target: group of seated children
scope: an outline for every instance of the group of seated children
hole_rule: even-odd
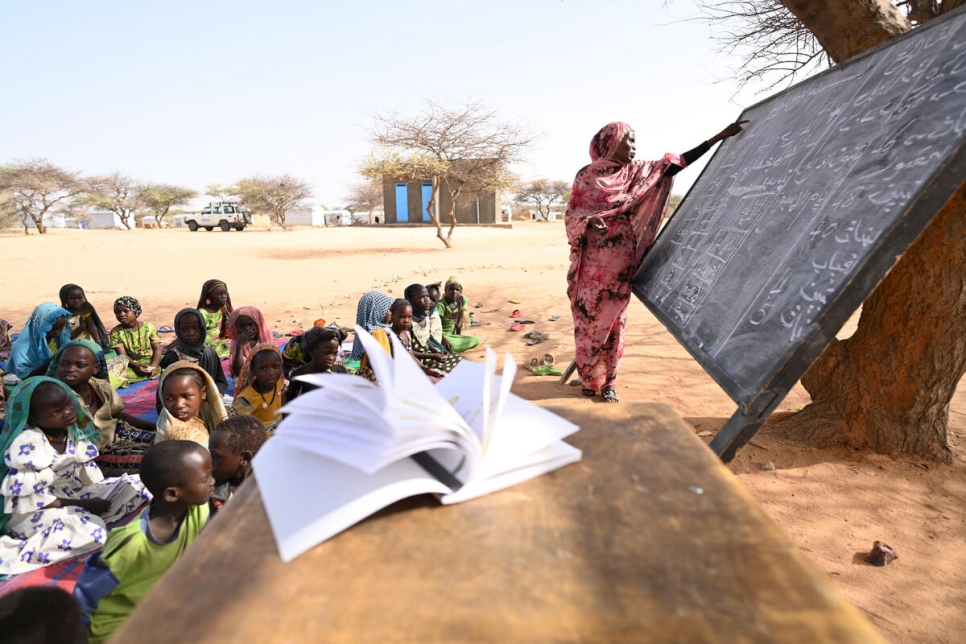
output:
[[[259,309],[249,306],[233,309],[224,281],[207,281],[197,308],[182,309],[174,319],[175,340],[163,348],[153,325],[139,320],[143,308],[133,296],[117,298],[113,309],[119,324],[108,332],[79,286],[70,284],[61,289],[61,306],[48,302],[37,307],[12,347],[6,371],[24,379],[12,391],[0,437],[0,492],[3,506],[0,518],[0,575],[18,574],[92,552],[75,590],[91,642],[103,641],[120,626],[127,615],[198,534],[211,513],[222,507],[250,473],[251,461],[278,422],[282,403],[316,387],[297,376],[348,371],[338,358],[347,334],[342,328],[315,326],[292,340],[283,357]],[[402,300],[371,290],[360,299],[356,320],[391,354],[390,332],[433,379],[443,377],[463,358],[458,354],[480,343],[477,338],[460,334],[469,319],[460,283],[451,277],[440,300],[439,285],[411,284]],[[127,413],[113,382],[158,378],[158,420],[154,424]],[[360,343],[353,343],[353,356],[361,360],[359,372],[374,379]],[[230,387],[221,361],[224,356],[235,384],[231,409],[222,401]],[[289,387],[285,388],[285,368],[291,368]]]
[[[108,638],[207,524],[209,515],[222,507],[237,487],[250,475],[251,461],[268,436],[263,424],[251,415],[222,419],[205,438],[209,450],[192,440],[161,440],[145,448],[137,473],[106,479],[97,464],[100,431],[84,403],[68,384],[42,375],[25,379],[12,394],[8,414],[0,439],[0,493],[4,497],[0,524],[0,575],[19,574],[92,552],[74,588],[89,642],[102,642]],[[177,369],[164,377],[178,379]],[[50,620],[51,615],[40,615],[37,619]],[[1,622],[0,632],[8,632]]]

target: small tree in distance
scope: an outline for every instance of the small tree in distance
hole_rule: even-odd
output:
[[[0,167],[0,192],[6,191],[10,195],[8,199],[3,201],[5,219],[19,218],[25,234],[29,234],[29,224],[32,220],[40,235],[47,232],[43,220],[45,216],[76,197],[81,193],[84,187],[78,173],[66,170],[42,158],[37,158]]]
[[[373,224],[373,212],[378,209],[382,208],[384,203],[384,196],[382,183],[376,179],[367,179],[367,180],[354,183],[350,188],[349,201],[347,205],[347,209],[354,211],[368,211],[369,223]]]
[[[514,201],[517,205],[526,206],[531,208],[535,207],[543,220],[548,220],[552,205],[557,202],[565,203],[569,195],[571,184],[565,181],[553,181],[543,178],[523,182],[517,189]]]
[[[108,210],[116,214],[125,228],[131,229],[130,221],[133,214],[144,207],[142,196],[145,185],[118,171],[110,174],[90,177],[85,180],[84,194],[78,200],[88,205]]]
[[[142,191],[141,197],[145,208],[152,213],[159,227],[167,223],[167,216],[172,207],[187,205],[190,200],[199,195],[196,191],[186,188],[164,184],[149,184]]]
[[[523,152],[531,146],[533,137],[518,125],[502,122],[495,111],[487,109],[480,103],[472,101],[462,105],[449,106],[429,101],[417,115],[394,113],[376,114],[371,132],[372,142],[381,147],[362,164],[360,172],[369,179],[386,178],[395,181],[418,179],[430,179],[432,183],[432,196],[426,210],[436,227],[437,236],[447,248],[452,247],[452,236],[457,224],[455,216],[455,199],[464,190],[476,191],[508,187],[512,179],[507,166],[522,159]],[[440,190],[444,182],[454,203],[449,212],[450,226],[447,235],[443,235],[439,212]]]
[[[311,189],[307,183],[290,175],[285,174],[276,176],[258,175],[241,180],[228,189],[231,193],[238,196],[241,203],[254,212],[268,214],[276,224],[284,228],[286,215],[288,211],[301,206],[305,200],[312,197]]]

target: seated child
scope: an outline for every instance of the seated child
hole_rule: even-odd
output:
[[[36,375],[42,374],[53,354],[61,346],[70,340],[70,331],[67,323],[71,312],[53,303],[43,303],[36,307],[27,321],[22,331],[12,344],[5,371],[16,375],[23,380],[36,371]]]
[[[212,432],[209,445],[212,461],[212,474],[215,480],[215,490],[212,496],[211,503],[213,512],[220,510],[229,499],[234,491],[247,479],[251,472],[251,460],[268,438],[264,425],[254,416],[246,415],[232,416],[224,421]]]
[[[375,290],[366,292],[360,299],[357,306],[356,325],[363,327],[371,335],[377,328],[384,328],[388,326],[390,317],[389,309],[393,301],[393,297]],[[366,351],[361,342],[353,341],[352,360],[361,360]]]
[[[4,498],[0,518],[0,574],[18,574],[62,561],[101,547],[106,540],[106,525],[119,520],[144,504],[150,498],[137,476],[126,475],[106,480],[94,460],[99,453],[95,445],[99,433],[90,416],[67,385],[55,379],[37,376],[25,380],[11,396],[4,430],[0,437],[3,460],[0,466],[0,494]]]
[[[441,283],[437,281],[437,283],[426,285],[426,288],[431,300],[433,308],[436,308],[441,296]]]
[[[400,298],[395,300],[390,307],[390,329],[377,328],[370,334],[388,354],[394,355],[392,344],[389,338],[389,331],[395,334],[402,345],[405,349],[421,367],[423,371],[435,381],[445,376],[446,372],[422,363],[413,353],[410,330],[412,315],[412,308],[408,301]],[[376,383],[376,377],[369,364],[368,357],[364,354],[360,367],[359,374]]]
[[[141,478],[153,497],[150,506],[141,513],[139,519],[110,531],[102,553],[92,556],[77,582],[74,595],[90,611],[88,633],[90,644],[104,642],[120,627],[138,604],[164,574],[194,541],[209,519],[209,503],[214,487],[211,455],[194,442],[173,440],[154,445],[146,451],[141,466]]]
[[[56,353],[51,361],[47,375],[56,378],[70,387],[90,415],[100,434],[97,447],[100,454],[95,460],[105,476],[117,476],[136,473],[144,450],[155,441],[155,428],[153,424],[124,412],[125,404],[106,378],[107,368],[102,348],[91,340],[82,339],[68,342]]]
[[[236,388],[232,408],[235,413],[254,416],[264,424],[269,434],[273,432],[280,419],[276,412],[285,404],[284,383],[281,352],[272,344],[259,344],[252,349],[242,369]]]
[[[347,333],[340,329],[324,327],[313,327],[301,336],[301,343],[309,358],[309,362],[293,370],[290,375],[290,381],[286,394],[286,400],[290,401],[303,393],[317,388],[316,385],[294,379],[298,376],[319,373],[347,373],[345,367],[338,363],[338,357],[341,344],[347,337]]]
[[[70,312],[71,316],[68,322],[71,332],[71,339],[89,339],[104,347],[108,347],[108,334],[99,316],[93,306],[87,301],[85,292],[81,287],[75,284],[66,284],[60,290],[59,294],[62,307]]]
[[[217,353],[206,341],[204,316],[196,309],[184,308],[175,316],[174,325],[176,339],[167,349],[160,363],[162,371],[175,362],[182,361],[196,363],[210,375],[214,381],[220,394],[225,395],[228,389],[228,383],[223,371],[221,360]],[[159,397],[158,406],[159,413],[162,406]]]
[[[444,298],[437,305],[441,318],[444,338],[449,342],[450,350],[454,353],[461,353],[467,350],[474,348],[481,343],[478,337],[461,335],[464,326],[469,326],[468,300],[462,293],[462,287],[456,277],[451,276],[445,285]]]
[[[231,338],[230,361],[230,372],[233,378],[238,378],[243,367],[250,353],[255,346],[261,344],[273,344],[274,339],[271,331],[265,321],[264,317],[258,308],[253,306],[243,306],[235,310],[229,321],[229,333]]]
[[[448,349],[448,341],[442,336],[442,327],[438,310],[432,307],[431,299],[426,288],[419,284],[412,284],[405,291],[406,300],[411,304],[412,314],[410,332],[413,353],[423,365],[448,373],[464,358],[460,356],[451,354]]]
[[[66,590],[56,586],[37,586],[23,586],[8,594],[0,596],[0,633],[3,637],[2,641],[12,644],[73,644],[86,641],[85,630],[81,623],[81,606]]]
[[[282,347],[283,365],[285,369],[285,375],[288,379],[290,371],[304,365],[310,361],[308,354],[303,346],[303,341],[307,332],[295,335]],[[312,327],[325,327],[325,319],[317,319]]]
[[[219,280],[212,279],[207,281],[203,284],[199,301],[196,307],[202,315],[205,322],[207,344],[213,348],[219,357],[223,358],[229,356],[229,319],[233,312],[231,300],[226,284]]]
[[[114,327],[109,334],[109,343],[117,352],[119,356],[128,357],[129,363],[124,377],[131,383],[156,378],[160,372],[159,366],[161,359],[161,345],[155,328],[151,323],[138,321],[143,309],[136,298],[129,296],[123,296],[114,302],[114,314],[120,324]]]
[[[210,432],[228,416],[221,397],[211,376],[198,365],[185,361],[179,361],[168,366],[162,374],[159,389],[163,407],[158,417],[156,442],[168,440],[192,440],[207,448]]]

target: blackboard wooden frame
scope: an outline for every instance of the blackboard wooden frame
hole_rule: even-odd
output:
[[[715,154],[649,252],[645,257],[634,281],[633,290],[637,296],[740,407],[712,442],[711,448],[727,462],[733,458],[738,448],[746,444],[846,322],[966,178],[966,136],[959,132],[959,140],[945,159],[903,206],[896,220],[876,238],[871,252],[858,262],[813,321],[817,323],[765,369],[749,377],[736,372],[736,365],[723,362],[709,354],[695,332],[677,319],[670,307],[673,302],[662,301],[655,292],[660,273],[673,259],[673,238],[684,227],[701,216],[689,214],[689,201],[704,199],[702,179],[719,171],[718,162],[731,148],[742,145],[742,135],[726,141]],[[954,33],[966,33],[966,6],[851,59],[743,110],[740,119],[749,118],[753,129],[757,118],[779,99],[793,92],[803,92],[816,83],[836,83],[836,77],[849,74],[851,68],[915,38],[927,38],[932,29],[949,28]],[[966,93],[959,100],[966,115]],[[679,227],[675,226],[676,221],[687,220]]]

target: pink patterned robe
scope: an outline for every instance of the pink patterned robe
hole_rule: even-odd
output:
[[[626,314],[631,292],[631,282],[644,256],[656,237],[671,189],[674,177],[664,174],[673,166],[683,167],[687,164],[681,155],[668,154],[658,161],[632,161],[624,165],[611,157],[631,128],[625,123],[615,122],[607,125],[594,137],[590,149],[592,163],[579,171],[574,181],[565,219],[571,249],[567,291],[570,298],[574,320],[577,370],[584,388],[599,392],[605,387],[614,384],[623,354]],[[599,233],[587,225],[591,217],[600,217],[607,225],[607,233]]]

